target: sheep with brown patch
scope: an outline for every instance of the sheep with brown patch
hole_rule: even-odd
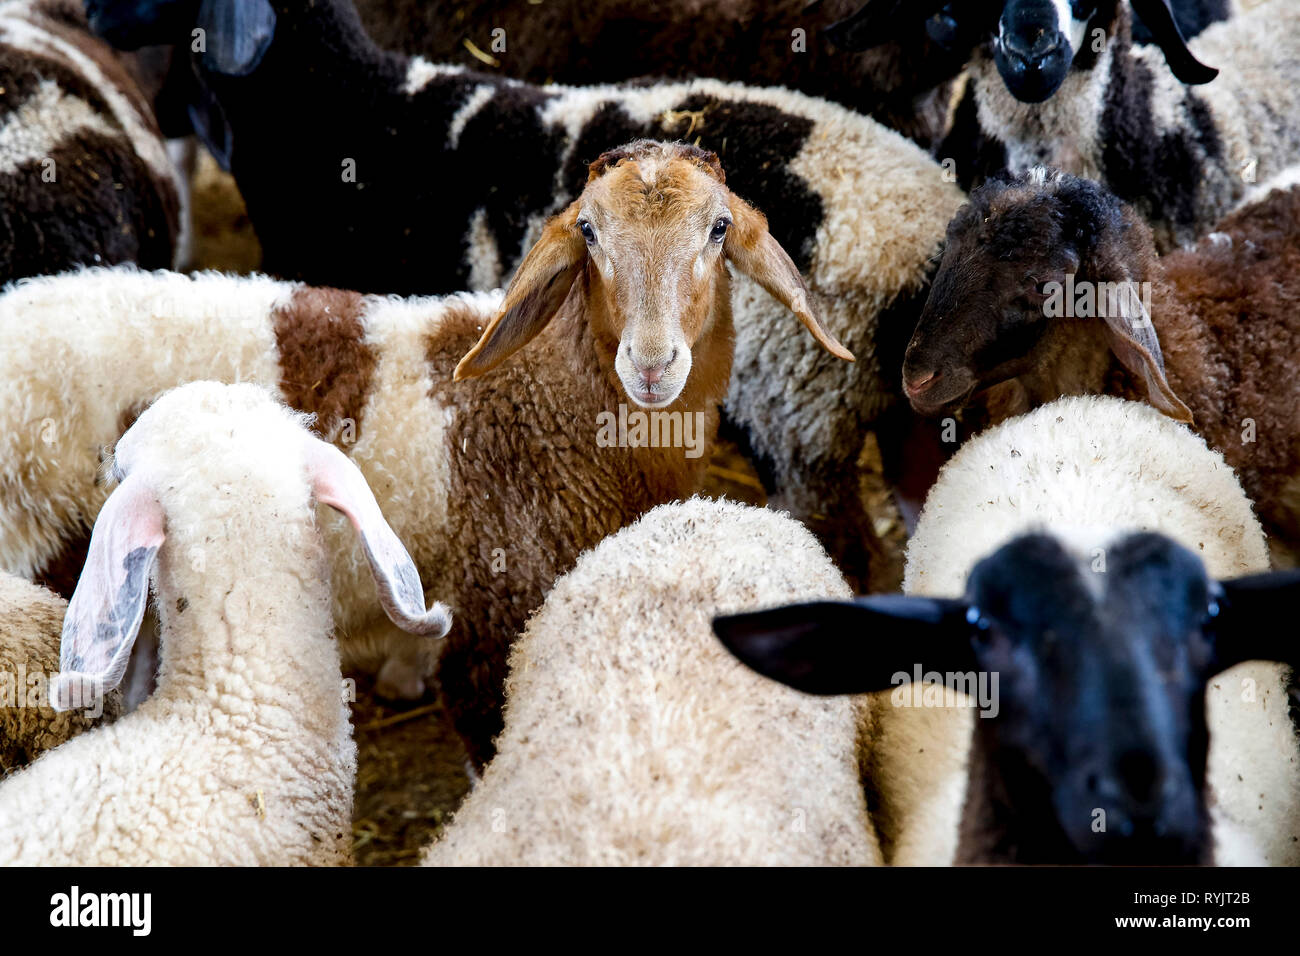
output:
[[[930,297],[907,351],[903,380],[915,410],[933,416],[953,414],[968,406],[974,422],[996,422],[1065,394],[1103,393],[1141,399],[1195,428],[1237,471],[1275,544],[1300,548],[1300,218],[1300,185],[1270,191],[1229,215],[1195,247],[1157,258],[1151,234],[1136,212],[1098,184],[1066,174],[1039,169],[1012,181],[990,183],[975,192],[950,225],[947,245]]]
[[[80,3],[75,0],[8,0],[0,4],[0,285],[20,277],[60,272],[74,267],[134,262],[148,268],[172,267],[179,234],[179,181],[146,99],[112,48],[89,31]]]
[[[7,865],[333,865],[351,862],[356,755],[331,613],[329,562],[317,505],[344,515],[361,542],[383,610],[413,643],[437,640],[451,625],[446,606],[426,604],[418,573],[354,463],[304,428],[309,417],[291,410],[260,386],[194,382],[162,395],[118,441],[108,472],[115,486],[96,521],[86,564],[62,623],[58,673],[50,683],[50,704],[62,712],[94,705],[120,683],[151,592],[156,597],[163,660],[157,693],[119,721],[81,735],[0,783],[0,861]]]
[[[751,458],[772,502],[811,524],[852,581],[867,581],[880,549],[859,494],[857,464],[866,432],[877,431],[890,474],[905,470],[896,437],[908,415],[896,378],[902,350],[920,309],[945,226],[963,196],[924,150],[872,120],[843,107],[794,92],[700,79],[582,87],[536,86],[380,49],[366,36],[348,0],[211,0],[196,10],[180,0],[105,0],[98,21],[122,40],[159,41],[159,31],[182,43],[208,95],[220,108],[206,142],[226,153],[265,254],[264,269],[280,277],[374,293],[425,294],[496,288],[510,277],[550,216],[572,203],[585,184],[589,162],[603,152],[637,138],[684,139],[720,156],[733,192],[769,216],[772,233],[801,272],[826,327],[863,361],[852,367],[785,333],[786,308],[742,274],[732,289],[737,321],[736,370],[725,407],[724,427]],[[207,25],[208,51],[189,55],[190,30]],[[242,32],[218,29],[227,13]]]
[[[584,554],[557,583],[511,651],[505,722],[496,757],[422,862],[431,866],[530,865],[867,865],[880,863],[880,853],[866,807],[858,764],[854,711],[848,699],[815,699],[761,680],[728,657],[709,632],[712,613],[743,611],[777,602],[848,597],[848,587],[815,537],[788,516],[735,503],[700,499],[660,506]]]
[[[27,765],[37,757],[101,722],[113,721],[121,711],[121,694],[116,690],[105,695],[99,712],[56,712],[48,704],[49,679],[58,671],[60,636],[67,603],[49,590],[18,577],[0,572],[0,778]]]
[[[166,388],[197,378],[258,382],[277,389],[290,406],[316,414],[316,431],[342,448],[362,469],[433,593],[455,606],[458,622],[442,653],[438,680],[474,761],[484,763],[500,725],[500,698],[507,648],[545,592],[582,551],[657,504],[687,496],[700,487],[730,374],[734,341],[728,263],[779,298],[829,351],[848,356],[819,323],[797,270],[767,230],[763,216],[727,190],[716,157],[691,146],[638,142],[597,159],[583,194],[548,224],[505,294],[405,300],[298,286],[269,279],[96,270],[21,284],[0,298],[0,408],[15,420],[0,438],[0,567],[43,576],[78,565],[86,533],[106,494],[96,482],[98,450],[114,442],[133,414]],[[377,671],[389,695],[418,696],[432,665],[382,623],[363,553],[331,526],[336,609],[346,663]]]

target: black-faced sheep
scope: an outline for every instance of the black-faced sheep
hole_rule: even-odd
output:
[[[1278,664],[1300,664],[1300,644],[1283,621],[1300,595],[1300,573],[1265,574],[1265,544],[1248,502],[1222,458],[1179,424],[1143,404],[1096,396],[1064,399],[997,427],[966,444],[940,474],[908,548],[907,597],[892,595],[787,607],[717,620],[715,626],[725,645],[757,670],[806,691],[828,695],[876,691],[870,772],[887,859],[894,863],[1295,864],[1300,857],[1300,742],[1289,719]]]

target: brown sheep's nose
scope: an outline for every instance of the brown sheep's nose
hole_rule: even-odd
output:
[[[904,387],[908,397],[915,397],[926,391],[942,378],[942,373],[934,371],[913,374],[914,375],[905,378]]]
[[[677,356],[678,350],[674,349],[666,362],[647,366],[642,365],[634,359],[632,363],[637,373],[648,386],[658,383],[662,378],[667,368]]]
[[[666,364],[659,365],[646,368],[637,365],[636,370],[639,375],[646,384],[654,384],[660,381],[666,368]]]

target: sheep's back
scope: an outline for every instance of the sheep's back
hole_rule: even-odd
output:
[[[570,573],[561,578],[512,651],[504,730],[495,758],[443,837],[426,854],[426,864],[858,864],[879,862],[879,853],[867,819],[855,752],[852,700],[806,696],[757,676],[735,661],[712,636],[712,615],[785,602],[848,596],[846,584],[810,533],[784,515],[725,502],[693,499],[657,509],[583,555]]]

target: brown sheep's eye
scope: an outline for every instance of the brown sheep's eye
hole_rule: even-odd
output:
[[[594,230],[588,220],[579,220],[577,224],[584,239],[588,244],[594,244],[596,240]]]
[[[718,243],[722,242],[731,223],[728,218],[722,217],[717,220],[712,229],[709,237],[711,242]]]

